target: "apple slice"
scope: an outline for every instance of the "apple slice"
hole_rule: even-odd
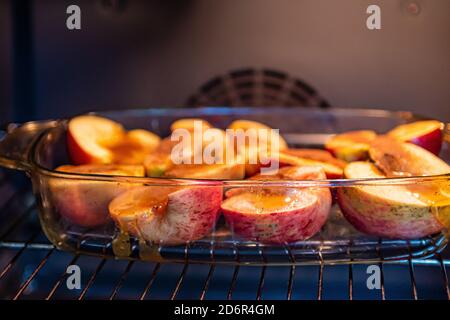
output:
[[[160,138],[156,135],[146,130],[140,129],[137,129],[129,131],[124,138],[124,139],[115,145],[111,146],[110,149],[113,155],[113,163],[122,164],[141,164],[145,161],[146,156],[156,149],[160,142]]]
[[[164,177],[173,178],[207,179],[230,180],[236,180],[243,179],[245,175],[245,164],[233,163],[231,164],[227,164],[195,165],[197,164],[176,165],[171,168],[164,173]]]
[[[316,188],[258,187],[234,189],[232,193],[226,193],[231,196],[223,202],[221,208],[227,222],[234,233],[244,238],[265,243],[288,243],[306,239],[317,233],[325,223],[328,217],[331,206],[331,195],[328,188]],[[314,179],[325,179],[324,170],[318,167],[287,167],[278,171],[276,178],[291,180]],[[273,176],[267,180],[274,180]]]
[[[141,147],[146,149],[147,150],[152,150],[156,149],[161,141],[161,138],[152,132],[142,129],[134,129],[127,132],[127,139],[131,142],[141,146]]]
[[[161,140],[159,136],[147,130],[141,129],[134,129],[127,132],[127,140],[133,143],[138,145],[142,148],[147,152],[151,151],[157,148]]]
[[[163,176],[170,178],[180,178],[203,179],[218,179],[222,180],[239,179],[243,179],[245,175],[245,164],[242,157],[238,154],[231,159],[226,159],[226,154],[228,146],[226,140],[222,140],[223,143],[222,148],[223,154],[211,156],[212,158],[207,160],[214,160],[212,164],[172,164],[166,167]],[[210,139],[212,135],[220,135],[222,139],[227,139],[224,130],[214,129],[210,129]],[[202,161],[204,161],[203,157],[208,147],[208,139],[204,139],[201,150]],[[191,155],[190,163],[194,162],[195,153],[189,152]]]
[[[347,164],[348,163],[344,161],[336,158],[328,151],[319,149],[295,148],[290,148],[282,151],[283,153],[291,155],[302,158],[307,159],[328,163],[336,166],[342,169],[344,169]]]
[[[227,136],[223,130],[208,127],[208,131],[201,132],[199,137],[194,133],[188,136],[190,143],[184,144],[185,137],[180,138],[171,136],[163,139],[159,146],[145,158],[144,163],[148,176],[157,177],[161,176],[183,178],[225,179],[239,179],[243,178],[242,171],[244,167],[244,162],[238,154],[233,157],[229,161],[226,157],[228,150]],[[194,140],[198,138],[202,140],[197,144]],[[176,158],[171,158],[174,156],[180,158],[178,163]],[[216,150],[216,146],[221,150]],[[199,164],[195,163],[199,160]],[[216,154],[216,151],[221,152]]]
[[[147,176],[152,177],[161,177],[165,171],[171,168],[174,164],[171,159],[171,152],[173,147],[178,142],[174,141],[171,141],[170,137],[163,139],[160,143],[157,148],[148,154],[144,159],[143,163],[146,170]]]
[[[172,132],[178,129],[185,129],[189,131],[194,131],[195,127],[194,125],[197,121],[197,123],[201,123],[201,127],[199,127],[203,130],[208,129],[213,127],[210,123],[204,120],[197,118],[184,118],[173,122],[170,128]]]
[[[339,162],[336,164],[331,163],[331,161],[319,161],[306,158],[300,157],[292,153],[297,153],[295,152],[291,152],[287,150],[284,150],[279,153],[277,157],[273,155],[271,156],[270,163],[263,166],[260,164],[256,164],[250,165],[246,164],[246,176],[251,177],[255,175],[260,173],[262,167],[266,167],[270,166],[274,167],[276,161],[279,167],[292,166],[314,166],[321,167],[325,171],[327,179],[338,179],[342,178],[343,174],[343,169],[339,166],[337,164],[341,165],[340,160],[334,159]]]
[[[71,119],[68,124],[67,139],[68,149],[71,159],[74,164],[83,164],[94,163],[105,164],[113,162],[114,155],[110,148],[124,139],[126,134],[124,128],[118,123],[108,119],[96,116],[88,115],[83,115]]]
[[[126,132],[124,128],[118,123],[108,119],[96,116],[88,115],[76,117],[69,121],[67,135],[67,141],[69,154],[71,159],[74,164],[141,164],[147,154],[156,148],[160,140],[158,136],[146,130],[141,129],[137,129]]]
[[[435,175],[450,173],[450,167],[442,160],[430,152],[412,143],[402,142],[387,136],[380,136],[371,143],[369,151],[370,157],[375,163],[388,177],[397,176],[412,176]]]
[[[258,173],[247,179],[248,180],[268,181],[291,180],[316,180],[320,179],[323,168],[316,166],[287,166],[280,169],[273,169],[271,173],[270,171],[265,174]],[[225,191],[225,196],[228,198],[234,195],[249,191],[246,188],[232,188]],[[282,190],[279,187],[278,190]]]
[[[148,241],[169,245],[181,244],[203,238],[212,231],[218,218],[223,190],[221,186],[210,186],[186,187],[157,186],[159,187],[147,186],[141,187],[125,192],[114,199],[109,205],[109,211],[113,219],[121,230]]]
[[[333,155],[339,159],[349,162],[354,161],[363,160],[367,159],[368,155],[369,143],[376,138],[377,134],[373,131],[367,130],[363,130],[359,131],[352,131],[340,134],[335,135],[328,140],[325,144],[325,149],[329,151]]]
[[[245,120],[234,120],[228,127],[228,129],[235,130],[241,129],[245,131],[249,129],[254,129],[258,130],[261,129],[268,130],[272,130],[272,128],[264,124],[255,121]],[[281,135],[277,134],[275,134],[273,138],[278,139],[279,150],[283,150],[288,148],[288,146],[286,142]],[[274,142],[268,141],[270,146]]]
[[[398,126],[393,129],[387,133],[388,136],[404,142],[410,142],[419,146],[437,155],[438,155],[441,149],[442,143],[442,132],[444,127],[443,123],[435,120],[427,120],[425,121],[419,121]]]
[[[198,119],[183,119],[175,122],[172,126],[174,130],[181,128],[187,130],[188,137],[184,135],[174,136],[176,132],[174,131],[171,136],[162,140],[159,146],[144,159],[144,165],[147,171],[147,175],[151,177],[158,177],[162,176],[173,167],[177,165],[176,172],[170,172],[169,175],[172,176],[180,174],[181,177],[186,175],[181,172],[189,173],[193,173],[197,169],[191,170],[196,167],[190,164],[197,165],[196,160],[201,163],[209,163],[204,159],[208,156],[208,161],[212,159],[214,163],[221,163],[225,162],[227,143],[225,131],[214,128],[209,128],[209,124],[203,123],[204,127],[207,127],[208,131],[201,131],[199,136],[194,132],[190,130],[189,121],[201,121]],[[214,148],[216,140],[220,142],[221,154],[216,154]],[[215,167],[218,169],[226,171],[233,167],[234,163],[230,163],[229,167]],[[186,167],[177,167],[182,164],[186,164]],[[195,141],[195,139],[201,139],[201,141]],[[175,161],[179,156],[179,162]],[[187,142],[183,139],[190,139]],[[188,121],[188,123],[183,122]]]
[[[236,150],[234,150],[245,158],[246,168],[246,176],[252,176],[260,171],[261,163],[260,144],[265,143],[267,147],[267,155],[280,150],[284,150],[289,147],[283,137],[277,133],[271,135],[270,132],[271,128],[264,124],[255,121],[245,120],[236,120],[229,125],[228,129],[235,133],[239,132],[236,130],[243,130],[244,134],[246,134],[245,145],[239,149],[238,143],[239,139],[236,136],[234,140]],[[258,134],[258,130],[262,130],[267,130],[266,137],[270,136],[270,140],[260,141],[260,138],[264,137],[264,135],[260,136]],[[257,145],[255,146],[250,144],[250,139],[255,139]],[[278,143],[278,147],[276,151],[272,146],[277,142]],[[250,131],[251,128],[254,132]]]
[[[92,164],[88,165],[63,165],[56,168],[55,171],[67,172],[72,173],[77,173],[103,175],[131,176],[136,176],[141,177],[145,176],[144,166],[140,165],[132,165],[110,164]]]
[[[122,192],[131,188],[136,187],[136,183],[99,181],[82,179],[60,178],[49,178],[49,186],[55,207],[60,214],[71,222],[79,226],[88,227],[94,227],[104,224],[108,219],[108,204],[113,198]],[[66,165],[56,168],[57,171],[73,173],[127,176],[143,177],[145,173],[143,165],[106,165],[94,164],[92,165],[82,165],[78,166]]]
[[[176,165],[172,160],[172,151],[175,146],[180,142],[176,141],[172,141],[170,136],[162,140],[158,147],[147,155],[144,160],[144,166],[148,177],[160,177],[162,176],[173,167]],[[190,158],[192,163],[194,158],[194,150],[192,146],[190,150],[183,150],[184,155]]]
[[[272,154],[270,164],[264,166],[266,167],[270,165],[270,166],[274,167],[276,161],[279,167],[294,166],[314,166],[321,167],[324,171],[328,179],[337,179],[342,178],[343,174],[343,169],[336,165],[326,162],[313,160],[296,156],[286,152],[287,151],[282,151],[278,154],[278,158]],[[253,171],[249,175],[249,171],[246,166],[246,169],[247,176],[252,176],[259,173],[262,166],[260,165],[255,165],[252,167]],[[273,171],[274,173],[277,171]]]
[[[164,172],[164,177],[175,178],[207,179],[234,180],[243,179],[245,175],[245,163],[243,157],[236,153],[231,159],[227,159],[226,157],[228,150],[228,146],[227,141],[222,139],[227,139],[224,131],[217,129],[209,129],[209,138],[213,136],[220,136],[222,143],[222,154],[214,155],[210,154],[211,158],[205,159],[212,162],[212,164],[183,164],[173,165]],[[201,151],[201,156],[205,156],[205,155],[208,150],[208,143],[211,139],[204,139]],[[191,158],[191,163],[194,162],[195,153]],[[203,157],[202,157],[201,161],[204,161]]]
[[[450,206],[450,201],[442,202],[436,206],[424,201],[417,189],[412,192],[412,184],[404,185],[381,185],[346,187],[337,187],[337,197],[340,208],[347,220],[356,228],[362,232],[381,237],[407,239],[419,238],[439,232],[443,227],[433,212],[449,212]],[[369,162],[352,162],[344,170],[345,177],[351,179],[380,178],[385,178],[385,175]],[[424,192],[426,188],[431,186],[423,185],[420,192]]]
[[[300,157],[285,153],[283,150],[279,155],[279,163],[281,167],[286,166],[317,166],[322,168],[325,172],[327,179],[337,179],[342,178],[343,174],[343,169],[333,164],[326,162],[313,160]]]

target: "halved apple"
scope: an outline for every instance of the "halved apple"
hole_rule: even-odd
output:
[[[329,151],[333,155],[339,159],[349,162],[354,161],[363,160],[367,159],[368,155],[369,143],[376,138],[377,134],[373,131],[367,130],[362,130],[358,131],[352,131],[340,134],[335,135],[328,140],[325,144],[325,149]]]
[[[447,163],[425,149],[414,144],[399,141],[388,136],[380,136],[371,142],[369,151],[370,157],[381,170],[388,176],[412,176],[435,175],[450,173],[450,168]]]
[[[288,243],[306,239],[317,233],[325,223],[328,217],[331,206],[331,195],[328,188],[286,187],[251,187],[253,188],[231,189],[236,192],[226,193],[230,196],[222,203],[221,208],[227,223],[235,234],[248,239],[268,243]],[[325,179],[324,170],[318,167],[286,167],[278,171],[276,179],[296,180],[309,179]],[[275,176],[260,176],[261,179],[274,180]]]
[[[71,119],[68,124],[67,137],[68,150],[73,164],[83,164],[94,163],[105,164],[113,162],[114,155],[110,148],[119,143],[124,139],[126,134],[122,125],[109,119],[91,115],[83,115]]]
[[[150,186],[141,187],[125,192],[114,199],[109,205],[109,211],[111,216],[121,230],[148,241],[168,245],[181,244],[203,238],[212,231],[218,218],[223,190],[221,186],[214,185],[210,186],[184,187],[160,186],[156,187]]]
[[[426,188],[434,188],[430,185],[423,183],[420,191],[411,184],[399,185],[373,185],[337,188],[337,197],[340,208],[347,220],[356,228],[362,232],[381,237],[407,239],[419,238],[439,232],[443,227],[434,212],[445,212],[449,213],[450,201],[431,204],[421,197],[421,193],[426,193]],[[344,170],[345,177],[350,179],[381,178],[387,177],[374,165],[368,162],[352,162]]]
[[[393,129],[387,133],[387,135],[398,140],[406,142],[410,142],[419,146],[437,155],[438,155],[441,149],[442,143],[442,132],[444,127],[443,123],[435,120],[428,120],[424,121],[419,121],[398,126]]]
[[[140,129],[132,130],[128,132],[120,124],[109,119],[91,115],[77,116],[68,122],[67,141],[69,154],[71,159],[74,164],[108,164],[112,163],[121,164],[140,164],[143,162],[145,155],[152,151],[159,144],[160,138],[156,135],[146,130]]]
[[[93,180],[70,178],[61,178],[53,177],[49,179],[49,185],[56,209],[60,214],[74,224],[85,227],[94,227],[104,224],[108,219],[108,205],[111,200],[122,192],[131,188],[136,187],[137,183],[99,181]],[[94,164],[92,165],[82,165],[78,166],[66,165],[56,168],[56,171],[75,173],[125,176],[142,177],[146,174],[143,165],[128,165]]]

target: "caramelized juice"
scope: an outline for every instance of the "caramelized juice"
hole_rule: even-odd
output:
[[[131,255],[130,234],[139,239],[139,255],[142,260],[149,260],[155,257],[155,247],[147,244],[138,227],[138,219],[145,215],[163,216],[167,211],[169,194],[181,189],[181,187],[146,187],[144,186],[130,191],[123,194],[114,200],[110,206],[110,212],[112,217],[116,222],[120,231],[113,241],[113,251],[116,256],[127,257]]]
[[[424,184],[417,184],[412,186],[406,187],[412,195],[420,200],[430,206],[430,209],[432,213],[436,218],[443,226],[445,230],[447,237],[450,237],[450,181],[447,180],[441,181],[431,181]]]
[[[140,259],[146,261],[151,261],[156,259],[154,258],[159,257],[159,255],[158,248],[154,245],[149,245],[141,236],[139,239],[139,255]]]
[[[119,233],[116,235],[112,242],[112,249],[115,256],[120,257],[129,257],[131,254],[131,250],[130,237],[127,231],[120,229]]]
[[[292,188],[254,188],[247,194],[246,199],[251,206],[253,206],[257,213],[274,212],[281,209],[287,209],[295,207],[300,197],[304,200],[308,195],[305,193],[301,195],[301,190]]]

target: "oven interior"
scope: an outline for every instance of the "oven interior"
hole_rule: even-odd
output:
[[[423,1],[378,1],[383,11],[383,30],[371,32],[365,28],[367,2],[354,0],[345,2],[302,0],[245,1],[231,0],[213,4],[209,1],[193,0],[180,2],[124,0],[116,1],[77,1],[83,12],[83,28],[79,31],[67,31],[65,25],[67,1],[0,1],[0,40],[3,49],[0,53],[0,123],[62,117],[94,110],[170,106],[313,106],[326,109],[334,106],[380,108],[412,111],[449,122],[449,23],[450,0]],[[296,266],[228,266],[212,264],[199,265],[191,263],[163,264],[112,259],[62,252],[49,243],[41,229],[29,180],[23,174],[1,169],[0,177],[0,299],[355,299],[449,299],[450,249],[423,260],[412,257],[396,262],[380,262],[381,286],[379,290],[368,290],[367,285],[367,264]],[[82,271],[82,289],[68,290],[65,285],[67,266],[78,264]]]

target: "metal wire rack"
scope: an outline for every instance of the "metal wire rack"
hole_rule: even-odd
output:
[[[287,251],[292,263],[280,266],[261,265],[257,266],[209,264],[197,265],[187,259],[184,263],[172,264],[108,259],[106,255],[95,257],[59,251],[46,239],[37,220],[36,207],[29,186],[20,178],[7,173],[1,176],[0,191],[1,196],[0,203],[0,298],[9,299],[193,299],[378,299],[450,299],[448,272],[450,267],[449,250],[425,259],[417,259],[412,255],[406,259],[394,262],[381,260],[376,264],[380,272],[380,286],[373,289],[367,288],[368,275],[366,264],[352,264],[352,253],[348,252],[349,264],[329,265],[323,262],[321,254],[317,265],[295,265],[295,255]],[[71,265],[78,265],[82,271],[81,288],[70,290],[66,286],[67,268]],[[382,259],[381,254],[378,245],[378,253]],[[263,250],[260,255],[265,258]]]

